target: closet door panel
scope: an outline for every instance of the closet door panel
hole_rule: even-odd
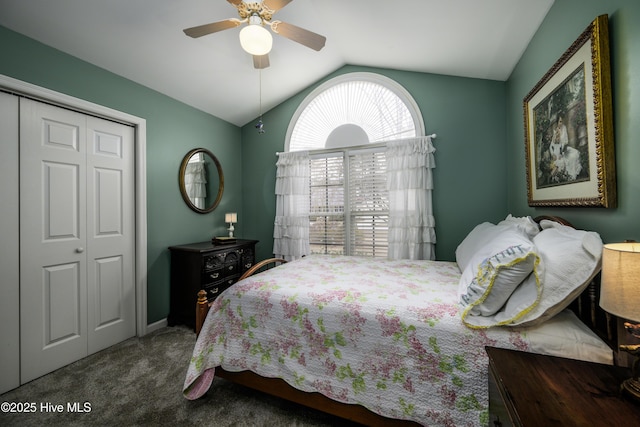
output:
[[[123,261],[122,257],[118,256],[95,260],[96,284],[95,324],[98,328],[107,327],[112,324],[120,321],[123,317],[123,305],[121,302],[126,295],[123,295],[124,287],[122,282],[123,276]]]
[[[89,354],[100,350],[135,335],[135,252],[134,171],[134,131],[132,127],[92,117],[88,117],[88,125],[87,184],[88,188],[87,219],[88,251]]]
[[[0,91],[0,161],[0,219],[0,272],[2,272],[0,290],[0,336],[2,340],[0,347],[0,394],[19,386],[20,382],[19,373],[20,356],[19,349],[19,251],[19,190],[17,183],[19,179],[18,156],[19,151],[18,120],[18,97]]]
[[[122,208],[123,196],[122,192],[123,188],[123,182],[122,171],[99,168],[94,168],[94,189],[96,206],[95,207],[95,236],[120,236],[123,232],[123,225],[124,221]]]
[[[42,161],[42,199],[41,204],[44,210],[43,242],[55,242],[65,240],[81,240],[80,207],[80,165],[56,162]]]
[[[87,355],[86,253],[86,186],[85,182],[86,170],[86,120],[84,115],[27,99],[20,99],[20,260],[21,380],[24,383],[81,358]]]
[[[44,309],[45,314],[44,349],[58,345],[66,340],[73,339],[80,337],[82,329],[82,321],[81,317],[82,311],[80,298],[82,294],[81,289],[81,281],[79,275],[79,267],[77,263],[71,263],[62,265],[47,266],[43,268],[44,273],[42,285],[43,300],[45,304]]]

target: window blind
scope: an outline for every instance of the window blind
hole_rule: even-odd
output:
[[[343,153],[333,153],[320,158],[311,158],[310,163],[310,188],[309,237],[311,253],[330,254],[345,254],[345,234],[344,159]]]
[[[348,200],[349,214],[349,254],[354,255],[387,257],[387,246],[389,207],[388,191],[386,185],[386,164],[385,153],[381,151],[372,152],[368,151],[363,153],[354,153],[349,155],[349,167],[348,184],[349,196]]]
[[[310,160],[310,241],[311,253],[357,255],[387,257],[389,206],[386,184],[386,161],[383,146],[374,150],[370,149],[356,151],[328,153],[316,156]]]

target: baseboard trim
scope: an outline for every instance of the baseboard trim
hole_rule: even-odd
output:
[[[146,330],[146,334],[150,333],[154,331],[162,328],[168,326],[168,323],[166,318],[160,320],[150,324],[147,324]]]

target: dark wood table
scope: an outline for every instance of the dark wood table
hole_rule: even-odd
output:
[[[631,376],[630,369],[614,366],[489,347],[485,347],[489,358],[489,382],[490,414],[489,427],[514,426],[530,426],[534,427],[549,426],[640,426],[640,403],[633,400],[620,393],[620,383]]]

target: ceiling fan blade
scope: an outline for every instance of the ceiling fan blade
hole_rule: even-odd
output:
[[[234,18],[203,25],[189,28],[183,30],[185,34],[191,37],[195,38],[207,35],[213,33],[232,28],[239,26],[243,22],[239,20]]]
[[[273,31],[283,36],[319,52],[324,46],[326,41],[326,37],[294,25],[278,21],[272,21],[271,26]]]
[[[284,7],[292,1],[293,0],[263,0],[263,5],[267,7],[270,10],[274,12],[279,10]]]
[[[237,7],[241,2],[242,4],[242,0],[227,0],[228,2]]]
[[[264,54],[266,55],[253,55],[253,58],[254,68],[259,69],[263,69],[269,67],[270,63],[269,62],[269,58],[268,54]]]

